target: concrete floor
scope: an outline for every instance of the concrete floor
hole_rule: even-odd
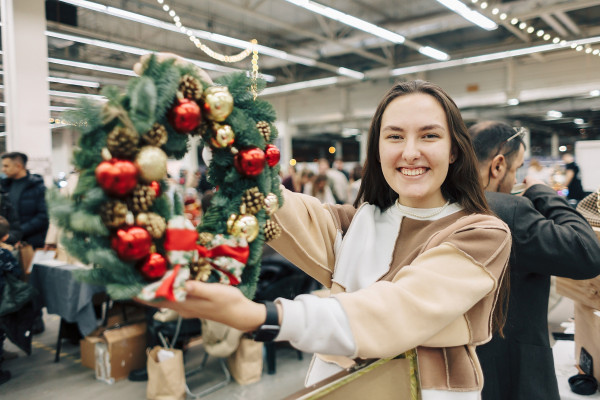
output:
[[[2,368],[10,370],[13,379],[0,386],[0,399],[7,400],[43,399],[48,400],[60,399],[65,400],[97,400],[146,399],[146,382],[132,382],[125,379],[110,385],[95,379],[95,371],[81,365],[79,346],[71,344],[67,339],[63,341],[60,363],[54,363],[56,341],[60,319],[54,315],[44,315],[46,330],[41,334],[34,336],[32,356],[28,356],[6,340],[5,349],[19,354],[18,358],[4,362]],[[303,360],[298,360],[296,351],[290,348],[278,348],[277,353],[277,374],[267,375],[265,366],[261,380],[253,384],[242,386],[233,381],[217,391],[201,398],[209,400],[222,399],[248,400],[281,399],[302,388],[305,374],[311,359],[311,354],[304,354]],[[223,376],[217,359],[210,357],[204,370],[188,378],[187,382],[193,392],[197,393],[221,380]],[[204,352],[201,346],[188,350],[186,357],[186,365],[200,365]]]

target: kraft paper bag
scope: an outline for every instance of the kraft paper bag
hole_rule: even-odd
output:
[[[227,358],[228,366],[231,374],[238,384],[243,385],[250,384],[259,381],[262,375],[263,363],[263,342],[257,342],[249,338],[242,337],[236,351]]]
[[[186,397],[186,385],[182,351],[178,349],[166,349],[160,346],[156,346],[148,352],[147,365],[148,378],[147,389],[147,399],[152,400],[184,400]]]

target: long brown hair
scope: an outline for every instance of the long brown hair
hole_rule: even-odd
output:
[[[382,116],[388,105],[395,99],[401,96],[418,93],[430,95],[437,100],[445,112],[450,133],[453,152],[456,157],[455,161],[449,165],[448,173],[440,188],[445,198],[458,203],[469,213],[493,214],[489,208],[479,176],[478,165],[471,138],[457,106],[447,93],[438,86],[432,83],[420,80],[397,83],[389,90],[378,105],[370,125],[363,176],[354,206],[358,207],[363,201],[377,206],[383,210],[393,205],[399,196],[390,186],[385,179],[380,162],[379,145]],[[508,269],[503,276],[499,291],[499,299],[493,313],[493,328],[501,333],[505,320],[504,304],[508,294]]]

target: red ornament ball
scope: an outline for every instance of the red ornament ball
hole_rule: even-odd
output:
[[[280,152],[278,148],[274,145],[270,144],[268,144],[265,149],[266,158],[267,164],[271,167],[272,167],[278,164],[280,160]]]
[[[133,226],[117,230],[116,237],[113,237],[111,245],[121,259],[127,261],[132,261],[141,259],[149,254],[152,243],[152,238],[146,229],[137,226]]]
[[[101,162],[96,168],[95,173],[98,184],[109,194],[119,197],[125,196],[134,189],[137,183],[138,170],[132,161],[125,160],[111,159],[111,160]]]
[[[138,267],[144,279],[148,281],[154,281],[159,279],[163,277],[167,270],[167,261],[161,254],[157,253],[152,253],[142,261]]]
[[[168,118],[170,123],[175,130],[180,133],[186,133],[195,130],[201,122],[202,118],[201,110],[197,103],[189,99],[185,98],[184,99],[178,100],[177,103],[169,112]]]
[[[237,171],[241,174],[248,177],[253,177],[259,175],[263,171],[265,163],[265,155],[264,151],[259,148],[250,148],[239,151],[236,155],[234,159],[234,165]]]
[[[161,191],[160,184],[158,181],[151,181],[149,185],[153,190],[154,191],[157,198],[161,195]]]

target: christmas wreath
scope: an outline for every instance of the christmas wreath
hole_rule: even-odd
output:
[[[114,87],[103,89],[103,95],[109,100],[103,104],[83,100],[66,118],[81,128],[79,147],[73,154],[73,163],[79,174],[77,186],[69,198],[52,193],[49,198],[51,217],[62,228],[61,243],[69,254],[92,267],[79,273],[80,279],[106,287],[112,299],[142,298],[146,300],[161,299],[182,301],[185,297],[183,285],[187,278],[236,285],[248,297],[253,298],[259,272],[263,244],[279,234],[280,228],[269,217],[282,203],[278,175],[279,151],[272,143],[276,136],[274,110],[270,104],[255,97],[252,91],[256,82],[242,73],[221,77],[213,83],[194,66],[172,58],[164,60],[152,54],[135,68],[139,76],[130,80],[125,93]],[[187,153],[189,135],[200,135],[202,144],[212,152],[207,178],[218,189],[196,230],[182,215],[182,200],[175,195],[172,201],[167,194],[167,157],[181,158]]]

